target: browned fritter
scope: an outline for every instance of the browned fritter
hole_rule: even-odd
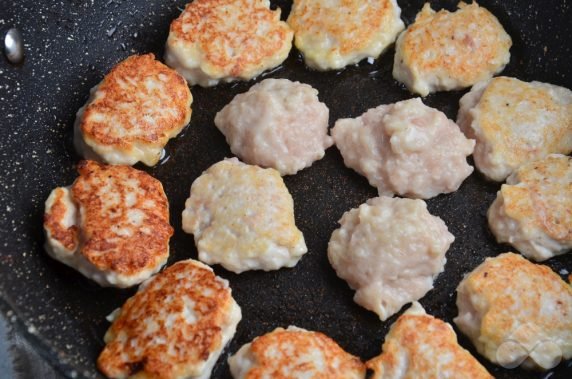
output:
[[[79,227],[75,224],[67,225],[66,220],[70,211],[66,198],[69,194],[69,189],[60,187],[53,190],[53,204],[49,208],[49,212],[44,213],[44,227],[50,234],[50,238],[52,238],[62,245],[63,249],[70,251],[75,251],[79,244]]]
[[[515,78],[501,76],[477,84],[460,99],[457,123],[468,137],[476,139],[475,151],[473,156],[477,169],[490,179],[501,182],[525,163],[541,159],[552,153],[569,154],[572,150],[572,91],[563,87],[541,82],[525,82]]]
[[[457,306],[459,314],[454,320],[459,329],[469,337],[479,352],[492,362],[507,368],[513,368],[521,365],[526,368],[549,369],[555,366],[563,359],[572,359],[572,287],[561,279],[550,267],[532,263],[521,256],[513,253],[505,253],[493,258],[488,258],[463,279],[457,289]]]
[[[159,269],[165,262],[169,253],[169,240],[174,231],[169,222],[169,213],[168,202],[160,182],[146,173],[127,166],[115,166],[99,164],[93,161],[81,161],[78,166],[79,176],[70,188],[56,188],[48,199],[43,223],[47,234],[47,251],[55,258],[75,268],[100,284],[125,287],[140,283]]]
[[[179,17],[172,22],[165,50],[165,60],[168,65],[178,70],[193,85],[209,86],[216,85],[220,81],[247,80],[270,68],[276,67],[286,59],[291,48],[293,32],[286,23],[280,20],[280,9],[271,10],[269,0],[196,0],[189,3]]]
[[[72,194],[82,213],[82,235],[84,242],[81,253],[100,270],[111,269],[125,275],[130,275],[153,264],[165,256],[169,239],[174,232],[169,223],[168,203],[160,182],[147,174],[127,166],[107,166],[91,161],[82,161],[78,167],[79,177],[72,186]],[[128,228],[132,233],[128,236],[118,234],[118,228]],[[127,207],[130,202],[129,197],[137,190],[137,198],[135,203]],[[144,215],[133,215],[129,213],[135,209]],[[139,222],[138,217],[143,217],[144,221]]]
[[[419,303],[415,303],[392,325],[383,345],[383,353],[367,362],[367,367],[375,372],[370,379],[388,379],[392,378],[409,379],[451,378],[462,379],[489,379],[493,378],[481,364],[467,351],[458,344],[456,335],[453,329],[449,324],[426,313]]]
[[[122,308],[114,314],[114,321],[104,337],[106,344],[97,361],[99,369],[107,376],[113,378],[123,378],[136,375],[139,379],[147,378],[162,379],[187,378],[208,378],[212,367],[224,346],[231,338],[241,317],[240,309],[233,299],[227,281],[215,276],[211,268],[197,261],[187,260],[176,263],[143,284],[135,295],[126,301]]]
[[[139,161],[151,166],[159,160],[163,148],[169,139],[177,135],[190,120],[192,96],[184,78],[171,68],[156,60],[153,54],[132,55],[115,66],[94,90],[84,109],[78,113],[78,128],[76,138],[76,148],[87,158],[95,158],[113,164],[134,164]]]
[[[267,378],[282,379],[295,379],[299,378],[316,379],[363,379],[365,375],[365,366],[360,359],[346,352],[333,340],[322,333],[291,326],[286,329],[278,328],[271,332],[256,338],[251,342],[241,347],[237,353],[229,358],[230,371],[235,379],[263,379]]]
[[[507,183],[502,186],[487,214],[490,227],[498,242],[511,244],[527,257],[537,261],[542,261],[572,250],[572,158],[561,154],[552,154],[542,159],[524,164],[508,177]]]
[[[430,3],[426,3],[412,24],[399,37],[396,43],[396,52],[394,60],[393,77],[406,85],[410,91],[425,96],[434,91],[461,89],[490,78],[496,73],[500,72],[509,61],[512,41],[495,16],[475,1],[469,5],[461,1],[458,5],[458,10],[454,12],[443,10],[436,12],[432,9]]]
[[[338,1],[324,0],[294,0],[287,22],[294,31],[295,35],[295,45],[304,56],[304,60],[309,67],[320,70],[340,69],[348,65],[357,63],[367,57],[376,58],[394,42],[397,36],[404,28],[404,23],[400,18],[401,10],[395,0],[342,0]]]

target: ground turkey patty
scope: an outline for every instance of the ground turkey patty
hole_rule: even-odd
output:
[[[333,144],[333,140],[328,134],[328,122],[329,110],[318,98],[318,91],[308,85],[283,79],[267,79],[250,88],[248,92],[238,95],[215,116],[215,124],[224,135],[234,154],[247,163],[277,169],[282,175],[293,174],[323,157],[327,148]]]
[[[473,168],[466,162],[466,157],[472,153],[475,142],[466,138],[455,123],[438,110],[425,106],[419,97],[387,105],[382,105],[369,110],[361,116],[354,119],[342,119],[337,121],[332,131],[332,135],[344,159],[346,165],[366,177],[371,185],[377,187],[380,195],[396,195],[427,199],[442,193],[449,193],[457,190],[466,177],[473,173]]]
[[[399,198],[381,197],[369,199],[366,203],[345,213],[340,220],[340,228],[334,231],[328,245],[328,258],[339,277],[347,281],[350,287],[356,291],[353,301],[378,314],[382,322],[398,311],[403,305],[421,298],[433,287],[434,277],[443,271],[446,260],[445,254],[454,238],[441,219],[429,214],[425,201]]]

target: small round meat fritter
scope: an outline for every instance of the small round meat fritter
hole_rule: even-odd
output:
[[[286,22],[280,21],[280,9],[271,10],[269,0],[195,0],[187,5],[179,17],[172,22],[165,49],[165,60],[167,64],[177,70],[193,85],[197,84],[204,87],[213,86],[222,81],[226,82],[251,79],[266,70],[278,66],[287,58],[292,46],[293,32]]]
[[[471,339],[478,352],[494,363],[506,368],[522,367],[545,370],[555,367],[563,359],[572,359],[572,288],[547,266],[533,264],[519,255],[511,253],[505,253],[493,258],[488,258],[462,280],[457,289],[457,306],[459,314],[454,320],[459,329]]]
[[[328,247],[328,259],[339,277],[347,281],[350,287],[356,291],[354,301],[365,308],[378,314],[382,322],[399,311],[402,306],[412,301],[418,300],[433,288],[433,278],[443,271],[446,260],[445,254],[454,239],[441,219],[430,214],[424,201],[399,198],[377,197],[345,213],[339,222],[341,227],[333,232]]]
[[[149,166],[155,165],[160,159],[164,147],[170,139],[176,136],[190,122],[191,112],[192,96],[184,78],[176,72],[155,59],[153,54],[131,56],[118,64],[105,76],[102,82],[92,89],[90,97],[85,105],[78,111],[74,127],[74,142],[76,150],[85,158],[111,164],[132,165],[140,161]]]
[[[326,149],[334,143],[328,132],[328,121],[329,111],[325,104],[318,100],[318,91],[308,85],[283,79],[267,79],[250,88],[248,92],[238,95],[215,116],[215,124],[225,136],[234,154],[247,163],[276,169],[283,175],[293,174],[323,157]]]
[[[473,171],[473,167],[468,164],[465,158],[473,152],[475,142],[466,138],[455,123],[447,118],[442,112],[424,105],[419,97],[371,109],[356,119],[342,119],[337,121],[332,131],[332,136],[344,159],[344,164],[366,177],[371,185],[377,187],[379,195],[396,195],[427,199],[442,193],[448,193],[456,191],[462,183]]]
[[[477,84],[461,98],[457,120],[460,127],[468,137],[476,139],[474,158],[476,168],[488,178],[497,181],[502,181],[521,165],[527,162],[540,159],[551,153],[569,154],[572,150],[572,91],[566,88],[539,82],[526,82],[507,77],[497,77]]]
[[[309,67],[320,70],[329,70],[340,69],[348,65],[357,63],[366,57],[376,58],[386,50],[389,45],[393,44],[397,36],[404,28],[404,24],[400,18],[401,10],[395,0],[343,0],[339,1],[319,0],[294,0],[291,12],[287,21],[294,31],[295,35],[295,45],[303,54],[305,62]]]
[[[238,273],[248,270],[276,270],[282,267],[293,267],[307,251],[303,235],[295,224],[292,198],[279,173],[273,169],[263,169],[259,167],[242,163],[236,157],[216,163],[204,172],[193,184],[182,215],[183,230],[194,235],[195,242],[200,260],[208,264],[220,264],[228,270]]]
[[[414,21],[397,39],[393,71],[393,77],[407,86],[410,91],[425,96],[432,92],[467,88],[480,81],[488,79],[503,69],[510,59],[509,51],[513,41],[493,14],[473,1],[470,5],[460,1],[458,11],[451,13],[446,10],[435,12],[427,2]]]
[[[382,347],[383,353],[367,362],[367,368],[373,371],[373,375],[368,379],[413,379],[423,378],[488,379],[494,379],[484,367],[467,351],[458,344],[456,335],[451,325],[428,314],[418,302],[413,302],[412,306],[391,326]]]
[[[366,369],[360,359],[344,351],[337,343],[327,336],[319,332],[310,331],[290,325],[287,329],[278,328],[271,332],[256,338],[250,343],[244,345],[228,360],[231,373],[234,379],[258,379],[269,378],[292,379],[364,379]]]
[[[169,223],[169,211],[168,202],[161,183],[143,171],[139,171],[129,166],[109,166],[90,161],[82,161],[78,166],[79,176],[69,188],[55,188],[46,201],[44,220],[44,229],[46,233],[46,250],[50,256],[79,271],[102,286],[129,287],[140,283],[159,270],[166,262],[169,255],[169,240],[174,231]]]
[[[542,261],[557,255],[564,254],[572,249],[572,158],[565,155],[553,154],[541,160],[528,163],[522,166],[507,179],[507,183],[502,186],[488,212],[488,223],[498,242],[503,243],[509,243],[527,257],[537,261]]]
[[[231,340],[241,319],[241,310],[233,298],[227,281],[216,276],[211,268],[197,261],[190,260],[180,261],[143,283],[136,294],[127,300],[123,306],[111,315],[112,323],[104,338],[106,344],[97,361],[99,369],[109,378],[199,379],[206,379],[210,377],[211,371],[226,344]]]

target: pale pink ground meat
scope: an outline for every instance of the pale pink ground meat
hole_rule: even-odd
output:
[[[267,79],[250,88],[248,92],[238,95],[215,116],[215,124],[225,136],[232,152],[245,162],[267,168],[274,168],[284,175],[294,174],[300,170],[307,167],[324,156],[325,150],[333,144],[333,140],[328,134],[328,125],[329,111],[325,104],[318,100],[318,91],[308,85],[283,79]]]
[[[380,195],[392,195],[397,194],[402,196],[427,199],[442,193],[448,193],[456,191],[464,180],[473,172],[473,167],[467,163],[466,157],[473,153],[475,141],[466,138],[455,123],[447,118],[442,112],[424,105],[419,97],[387,105],[382,105],[369,110],[361,116],[354,119],[342,119],[337,121],[332,131],[332,136],[344,159],[345,164],[367,178],[371,185],[377,187]]]
[[[369,200],[364,204],[345,213],[339,222],[341,227],[333,232],[328,247],[328,259],[339,277],[347,281],[350,287],[356,291],[354,301],[360,305],[378,314],[382,322],[398,311],[404,304],[421,299],[433,286],[433,280],[443,270],[446,261],[445,254],[455,238],[448,230],[443,220],[430,214],[424,201],[417,199],[391,198],[382,196]]]

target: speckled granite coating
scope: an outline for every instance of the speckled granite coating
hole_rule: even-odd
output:
[[[13,25],[21,28],[26,44],[26,60],[21,67],[13,67],[0,57],[0,274],[0,309],[9,313],[14,327],[23,332],[44,357],[70,377],[100,377],[94,363],[103,346],[103,336],[108,324],[104,317],[123,302],[134,290],[103,289],[47,256],[43,250],[42,218],[44,202],[52,188],[72,182],[75,176],[74,164],[78,161],[71,144],[74,115],[87,98],[90,90],[112,66],[131,54],[152,52],[161,58],[170,23],[180,12],[186,0],[141,2],[116,0],[0,1],[0,34]],[[331,147],[323,160],[285,180],[294,200],[297,226],[304,232],[309,251],[295,268],[269,272],[248,272],[237,276],[216,266],[214,272],[230,281],[233,293],[244,314],[235,337],[215,368],[213,378],[229,378],[227,356],[258,335],[292,324],[326,333],[352,354],[368,359],[378,354],[384,336],[397,315],[384,322],[352,301],[353,291],[335,275],[326,258],[327,243],[342,214],[377,194],[365,179],[344,166],[337,148]],[[207,89],[193,87],[193,114],[190,126],[167,145],[168,154],[161,166],[143,169],[162,181],[171,205],[171,222],[175,228],[170,263],[197,255],[192,236],[182,232],[180,215],[191,184],[207,167],[231,154],[222,134],[214,127],[214,115],[238,93],[246,91],[256,80]],[[512,58],[503,74],[528,81],[537,80],[572,88],[572,4],[566,0],[525,3],[517,0],[491,1],[479,2],[497,16],[513,39]],[[488,182],[474,172],[457,192],[428,200],[429,211],[443,219],[457,239],[447,254],[446,270],[436,279],[435,288],[420,301],[429,313],[450,322],[456,314],[455,289],[462,277],[486,258],[510,249],[496,244],[487,226],[486,213],[500,185]],[[319,98],[330,107],[330,127],[339,117],[355,117],[372,107],[413,97],[391,77],[393,49],[372,64],[366,61],[339,72],[320,73],[307,69],[295,48],[281,67],[262,77],[286,78],[311,84],[320,91]],[[455,119],[459,99],[463,92],[433,94],[424,101]],[[539,378],[548,375],[520,370],[503,370],[477,356],[496,378]],[[405,23],[410,24],[424,1],[399,1]],[[562,275],[572,270],[572,253],[545,262]],[[570,377],[571,362],[560,364],[551,377]],[[283,8],[282,19],[287,18],[290,2],[276,1]],[[476,353],[469,341],[461,336],[460,344]],[[451,10],[458,1],[442,1]]]

